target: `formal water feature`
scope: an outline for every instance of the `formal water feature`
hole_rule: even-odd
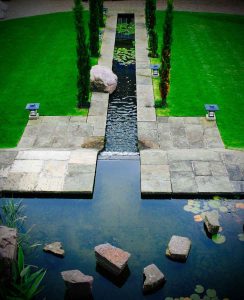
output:
[[[134,26],[134,15],[118,15],[118,19],[113,64],[113,71],[118,77],[118,85],[116,90],[109,98],[109,104],[107,117],[106,136],[105,152],[126,153],[137,153],[137,118],[136,95],[135,57]]]
[[[77,269],[94,277],[93,294],[95,300],[116,299],[120,300],[163,299],[171,296],[168,300],[197,294],[202,298],[207,294],[218,296],[203,299],[224,299],[241,300],[244,294],[243,277],[244,263],[243,240],[244,200],[198,200],[142,200],[140,196],[140,165],[138,160],[108,161],[99,159],[96,177],[94,196],[92,200],[66,199],[24,199],[25,213],[28,217],[26,227],[34,226],[31,233],[31,242],[38,242],[42,243],[34,252],[28,251],[26,257],[28,263],[47,269],[47,273],[44,283],[45,287],[42,293],[37,299],[45,299],[59,300],[64,298],[65,287],[60,274],[63,270]],[[94,247],[106,241],[131,253],[128,265],[129,269],[125,276],[118,281],[96,266]],[[169,260],[165,255],[165,251],[170,238],[173,234],[185,236],[191,239],[192,245],[186,264]],[[166,283],[162,289],[151,295],[143,295],[142,291],[143,275],[143,268],[154,262],[166,276]],[[213,241],[207,236],[200,216],[202,212],[206,210],[210,211],[217,210],[220,216],[220,222],[222,229],[219,236]],[[42,251],[43,244],[56,241],[62,242],[65,253],[65,258],[56,257]],[[197,285],[204,286],[204,292],[198,294],[195,290]],[[190,299],[199,299],[196,295]],[[197,291],[203,290],[198,287]]]

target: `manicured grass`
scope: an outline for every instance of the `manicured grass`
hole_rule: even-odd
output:
[[[66,12],[25,18],[0,22],[0,92],[0,147],[12,147],[16,146],[20,138],[28,120],[28,112],[24,110],[27,102],[40,102],[40,115],[72,115],[87,114],[87,109],[80,110],[76,109],[76,80],[77,76],[76,59],[76,35],[74,25],[73,12]],[[89,12],[85,10],[85,23],[88,27]],[[92,65],[97,64],[97,58],[92,58]]]
[[[234,148],[244,148],[244,107],[243,103],[244,91],[244,42],[243,38],[244,34],[244,17],[231,15],[202,13],[174,12],[173,33],[173,40],[171,56],[170,92],[168,96],[168,100],[170,115],[175,116],[205,116],[205,111],[203,105],[206,103],[217,103],[221,109],[217,114],[217,121],[220,132],[226,146]],[[162,33],[162,21],[164,17],[164,12],[157,11],[157,30],[160,44]],[[160,109],[158,114],[165,114],[164,110]]]

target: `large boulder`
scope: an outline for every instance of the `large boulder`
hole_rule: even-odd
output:
[[[15,229],[4,226],[0,226],[0,260],[6,261],[7,262],[11,262],[17,259],[17,230]]]
[[[151,264],[144,268],[144,272],[143,272],[145,279],[143,285],[143,292],[146,293],[151,292],[158,289],[163,286],[163,285],[165,281],[165,277],[164,275],[158,268],[155,264]]]
[[[91,68],[90,75],[91,86],[93,90],[100,92],[108,92],[109,94],[113,93],[117,86],[118,77],[112,72],[112,70],[107,67],[105,67],[100,65],[96,65]]]
[[[127,252],[119,248],[113,246],[108,243],[104,244],[102,244],[95,247],[95,254],[97,261],[97,263],[110,272],[114,275],[116,276],[120,275],[127,265],[128,260],[130,257],[130,253]]]
[[[207,211],[209,212],[205,212],[204,218],[204,222],[209,233],[212,234],[217,234],[219,230],[220,226],[219,221],[219,216],[218,211]]]
[[[171,238],[171,239],[166,250],[166,256],[167,256],[173,260],[182,261],[186,261],[187,258],[190,250],[191,244],[190,238],[178,236],[173,235]]]
[[[65,299],[75,300],[76,299],[90,299],[92,295],[92,291],[93,277],[84,274],[78,270],[67,270],[69,271],[65,271],[61,272],[61,275],[65,283],[67,290]]]

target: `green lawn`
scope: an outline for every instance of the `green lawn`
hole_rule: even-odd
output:
[[[173,116],[202,116],[206,113],[203,107],[204,103],[217,103],[221,109],[217,114],[217,122],[224,142],[227,147],[238,148],[244,148],[244,106],[243,102],[244,94],[244,17],[231,15],[202,13],[174,12],[173,35],[173,40],[171,56],[171,72],[170,76],[171,80],[170,91],[168,98],[169,109],[165,112],[159,108],[158,114],[169,114]],[[165,12],[157,11],[157,29],[160,46],[162,43],[162,25]]]
[[[24,110],[27,102],[41,102],[40,115],[69,115],[86,114],[88,110],[76,110],[76,79],[77,75],[76,62],[76,37],[72,12],[67,13],[59,13],[25,18],[0,22],[0,95],[0,147],[12,147],[16,146],[20,138],[28,120],[28,112]],[[85,22],[88,26],[89,12],[85,10]],[[92,59],[92,64],[96,64],[98,59]]]

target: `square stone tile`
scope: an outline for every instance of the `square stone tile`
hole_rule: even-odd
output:
[[[232,181],[243,181],[244,179],[244,174],[242,173],[240,168],[239,165],[227,164],[226,166],[229,178]]]
[[[0,150],[0,164],[11,164],[14,160],[18,153],[18,151],[6,151]]]
[[[171,181],[172,189],[173,193],[197,193],[198,191],[196,184],[195,178],[193,173],[191,172],[170,172],[171,176]]]
[[[96,150],[88,149],[86,150],[77,150],[71,151],[69,163],[74,163],[88,165],[92,165],[92,164],[96,165],[97,157],[97,155],[98,151]]]
[[[223,192],[231,193],[233,192],[233,188],[231,183],[228,177],[222,176],[197,176],[196,179],[197,186],[200,193],[225,193]]]
[[[152,180],[141,180],[141,193],[144,194],[151,194],[170,193],[172,192],[171,188],[171,184],[170,181],[164,181],[159,179],[156,179]]]
[[[183,172],[191,172],[193,171],[192,166],[192,165],[191,161],[178,161],[174,162],[171,162],[170,165],[170,171]]]
[[[139,122],[142,121],[156,121],[156,117],[155,108],[153,107],[137,107],[137,119]]]
[[[24,174],[19,172],[17,173],[9,173],[7,178],[5,178],[5,180],[3,188],[4,191],[19,191],[20,181],[23,175]]]
[[[76,174],[68,176],[66,176],[64,184],[64,191],[67,192],[80,192],[87,193],[91,194],[93,192],[93,188],[95,175],[94,173],[86,173],[82,174]]]
[[[70,163],[68,165],[67,171],[67,175],[69,176],[77,174],[90,173],[95,174],[96,169],[96,165],[92,164],[93,165],[76,164]]]
[[[233,187],[234,192],[237,193],[244,193],[244,181],[231,181],[231,183]]]
[[[169,180],[170,180],[170,176],[169,167],[168,165],[141,165],[141,178],[144,179],[148,180],[152,179]]]
[[[48,151],[42,150],[44,151],[36,150],[28,150],[26,151],[19,151],[17,158],[19,160],[57,160],[64,161],[69,159],[70,157],[70,151],[64,151],[46,150]]]
[[[12,165],[6,164],[0,164],[0,178],[7,177],[9,173],[11,166]]]
[[[193,161],[192,163],[194,172],[196,176],[210,176],[212,175],[210,163],[209,162],[205,162]]]
[[[44,161],[43,170],[42,168],[41,176],[54,177],[64,177],[67,171],[67,167],[68,165],[67,161],[60,161],[51,160],[47,161]]]
[[[144,150],[140,151],[141,164],[144,165],[163,165],[167,164],[167,152],[165,151],[153,149],[149,150]]]
[[[226,171],[226,166],[221,162],[210,162],[210,166],[211,170],[213,176],[228,176],[227,169]]]
[[[20,179],[18,190],[20,192],[33,192],[35,189],[38,183],[39,177],[39,173],[24,173]]]
[[[41,175],[38,180],[38,182],[36,186],[35,191],[42,192],[59,192],[63,191],[64,179],[64,177],[54,177],[48,176],[41,174]]]
[[[43,167],[43,161],[41,160],[15,160],[10,169],[9,173],[40,173]]]

